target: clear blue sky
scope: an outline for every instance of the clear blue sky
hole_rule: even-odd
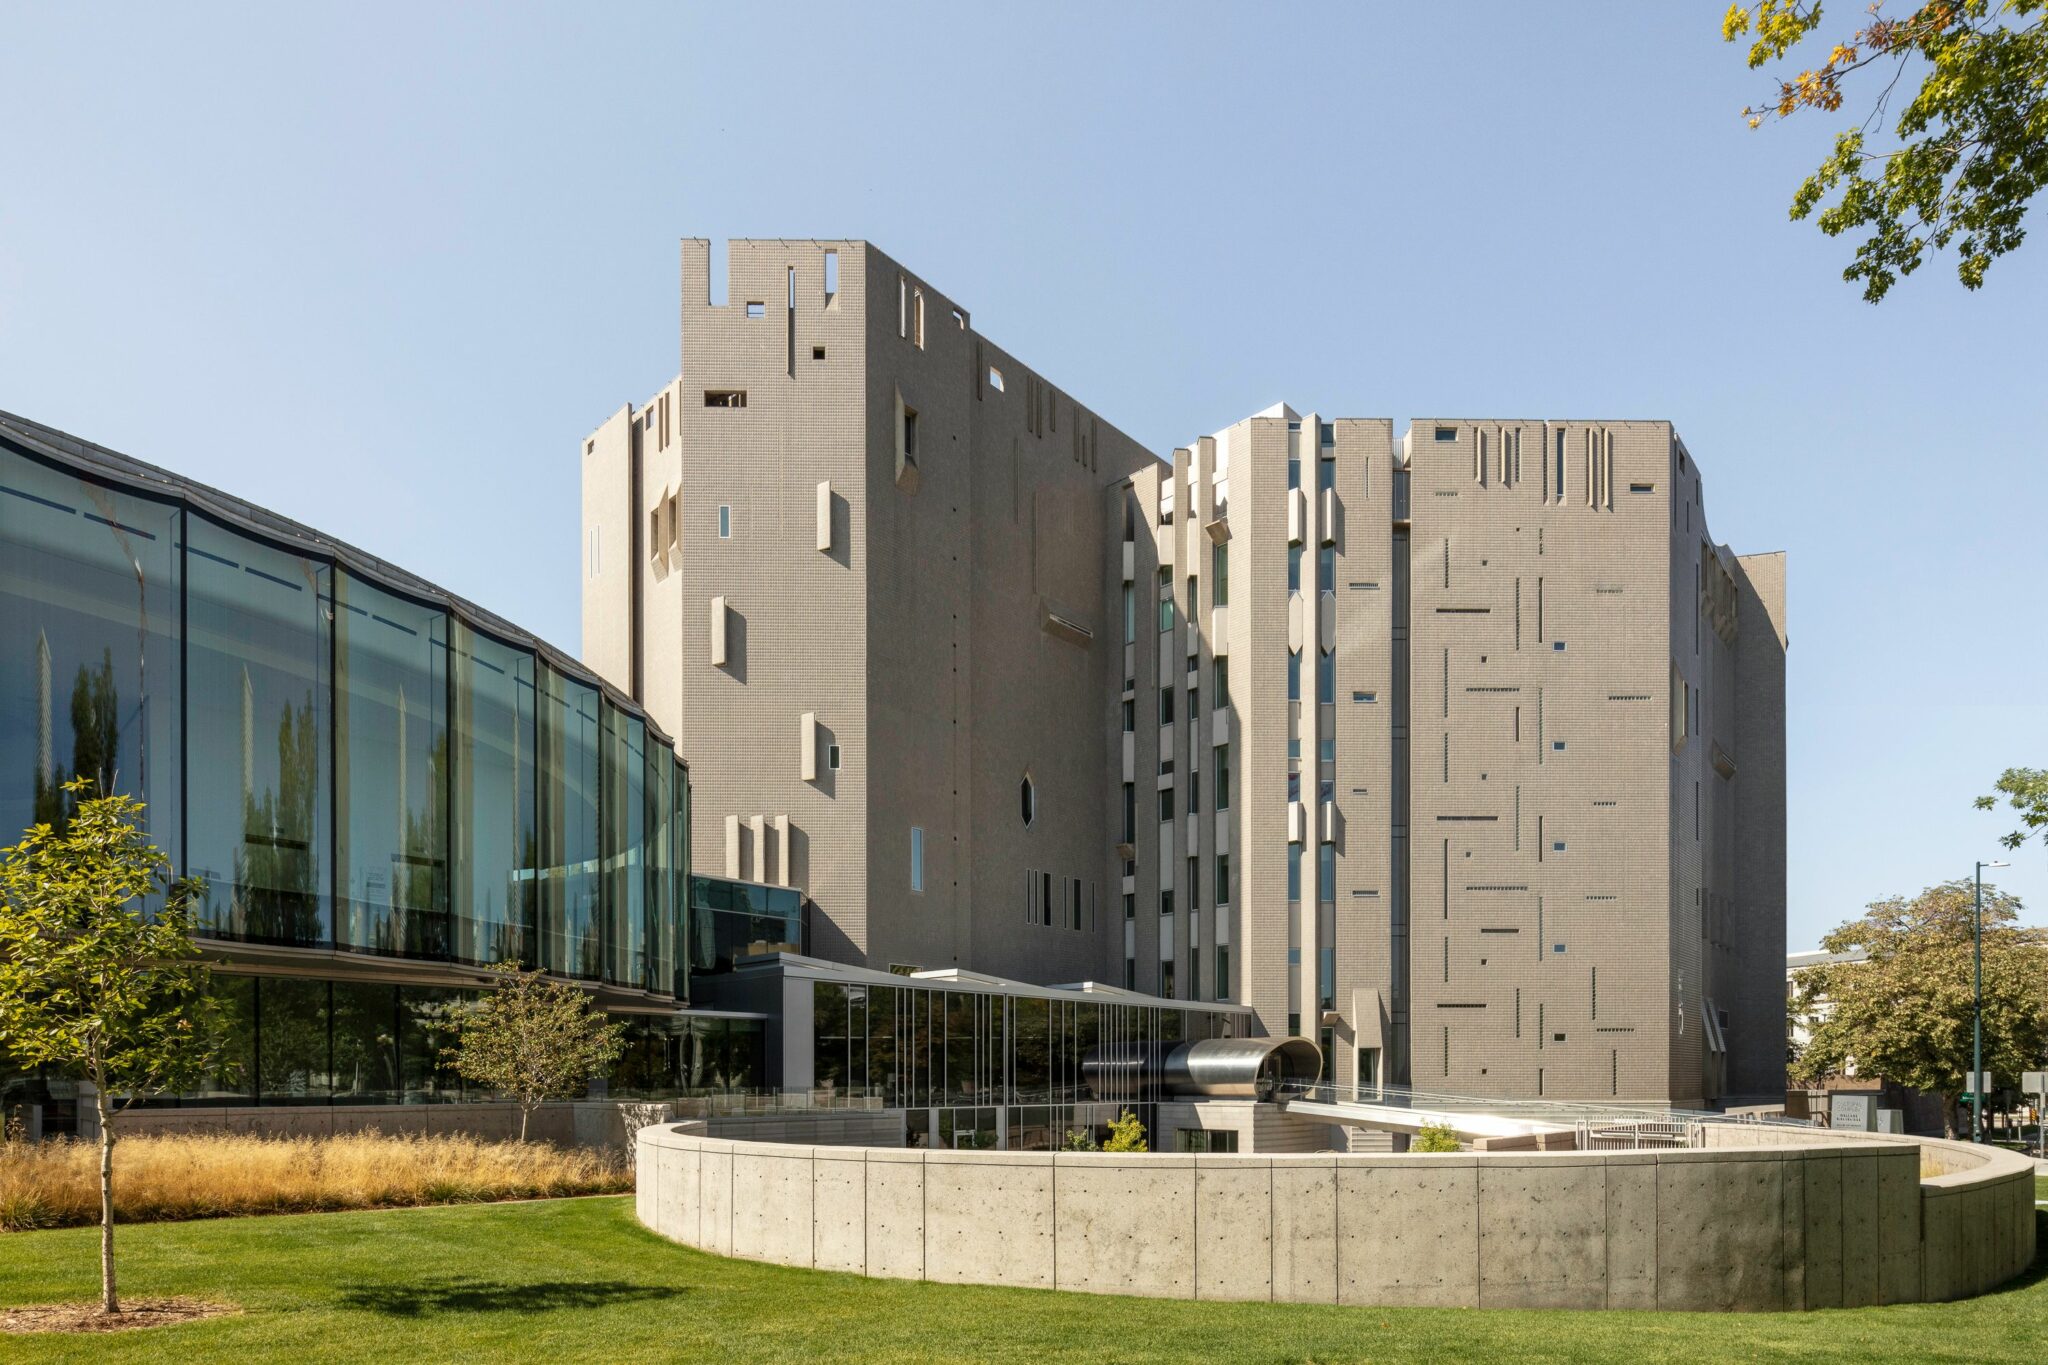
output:
[[[1798,949],[1875,897],[1966,874],[2006,825],[1968,805],[2006,764],[2048,765],[2042,589],[2048,578],[2048,399],[2041,320],[2048,307],[2048,224],[1974,296],[1937,262],[1873,309],[1837,277],[1848,248],[1784,217],[1791,190],[1829,137],[1821,123],[1750,133],[1737,115],[1761,84],[1718,39],[1719,1],[1689,5],[1258,6],[1262,19],[1219,6],[704,6],[73,6],[9,4],[0,21],[0,404],[249,497],[406,565],[573,648],[577,641],[577,441],[608,412],[671,378],[678,364],[676,239],[689,236],[869,237],[971,308],[978,326],[1158,451],[1281,399],[1334,414],[1670,417],[1704,468],[1712,532],[1740,552],[1785,549],[1790,557],[1790,945]],[[2048,922],[2048,850],[2036,843],[2002,879]]]

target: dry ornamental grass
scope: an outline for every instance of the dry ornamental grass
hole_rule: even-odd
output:
[[[368,1133],[319,1138],[273,1138],[214,1135],[154,1135],[121,1138],[115,1149],[114,1190],[117,1222],[132,1222],[391,1207],[619,1192],[632,1189],[632,1167],[622,1154],[454,1136],[388,1136]],[[97,1147],[90,1142],[0,1143],[0,1230],[11,1231],[92,1224],[99,1221]]]

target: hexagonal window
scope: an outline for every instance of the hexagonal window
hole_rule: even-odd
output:
[[[1020,806],[1022,821],[1026,827],[1030,827],[1035,819],[1035,788],[1031,778],[1027,773],[1020,785]]]

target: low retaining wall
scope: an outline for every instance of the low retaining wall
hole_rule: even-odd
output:
[[[2005,1280],[2031,1263],[2035,1241],[2030,1168],[2022,1205],[1998,1153],[1964,1174],[1921,1179],[1918,1144],[1832,1140],[1658,1152],[1486,1153],[1459,1155],[1140,1155],[789,1146],[713,1139],[689,1123],[644,1128],[637,1139],[637,1214],[644,1224],[667,1237],[717,1254],[875,1276],[1169,1297],[1420,1306],[1782,1310],[1962,1297]],[[1963,1198],[1952,1218],[1943,1201]]]

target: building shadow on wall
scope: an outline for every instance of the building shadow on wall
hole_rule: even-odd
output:
[[[365,1286],[344,1290],[339,1299],[344,1306],[404,1319],[443,1313],[535,1312],[562,1309],[591,1309],[624,1303],[654,1302],[679,1296],[685,1291],[674,1287],[611,1281],[554,1281],[511,1283],[457,1275],[427,1277],[402,1284]]]

